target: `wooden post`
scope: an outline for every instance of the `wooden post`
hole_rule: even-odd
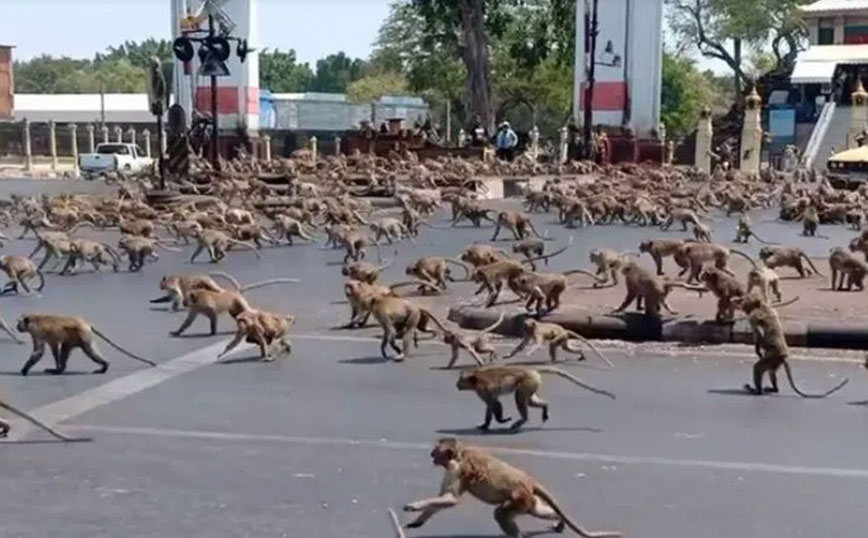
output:
[[[151,134],[148,129],[144,129],[142,134],[145,148],[146,157],[150,158],[152,157],[151,138]]]
[[[114,131],[115,136],[115,140],[118,144],[123,142],[122,137],[122,128],[119,126],[115,126]]]
[[[559,162],[563,164],[567,162],[568,158],[568,130],[566,126],[565,126],[560,129],[559,146]]]
[[[317,146],[318,142],[316,136],[312,136],[310,140],[311,148],[311,159],[313,163],[316,163],[317,159]]]
[[[134,128],[130,127],[127,131],[130,143],[135,144],[136,144],[136,132]]]
[[[466,143],[466,134],[463,128],[460,128],[458,134],[457,142],[458,146],[459,147],[463,147]]]
[[[56,137],[56,124],[53,120],[49,120],[49,147],[51,159],[51,170],[56,172],[58,164],[57,152]]]
[[[29,119],[25,118],[24,121],[24,140],[25,162],[25,171],[32,171],[32,155],[31,134],[30,123]]]
[[[102,139],[102,143],[108,143],[109,141],[109,130],[107,126],[108,125],[103,124],[100,129],[101,131]]]
[[[336,136],[334,140],[335,146],[334,155],[338,158],[341,154],[341,145],[342,139],[338,136]]]
[[[74,122],[68,125],[70,133],[71,141],[71,151],[73,159],[73,177],[79,177],[78,156],[77,131],[77,126]]]

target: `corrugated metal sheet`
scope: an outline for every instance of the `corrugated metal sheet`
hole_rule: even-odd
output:
[[[371,104],[359,104],[337,101],[294,99],[280,99],[281,94],[273,94],[276,117],[275,128],[283,130],[322,131],[342,131],[358,128],[361,122],[370,121],[372,109]],[[374,117],[376,125],[393,118],[403,118],[409,126],[419,118],[424,118],[429,111],[423,100],[422,105],[406,106],[394,106],[378,104],[374,106]]]

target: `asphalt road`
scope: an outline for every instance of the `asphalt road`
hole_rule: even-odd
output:
[[[74,375],[21,377],[16,374],[30,349],[0,340],[5,356],[0,385],[5,397],[69,432],[96,438],[88,444],[59,444],[34,431],[18,442],[0,444],[0,537],[69,537],[266,536],[369,537],[392,536],[385,509],[437,493],[440,475],[427,458],[431,442],[440,435],[456,436],[497,449],[502,457],[534,473],[588,529],[617,529],[627,536],[655,538],[758,536],[768,537],[857,536],[864,530],[862,495],[868,485],[868,467],[860,450],[866,439],[863,371],[850,361],[794,361],[797,382],[807,391],[825,389],[847,375],[852,380],[844,390],[821,402],[798,399],[788,387],[777,397],[748,397],[738,390],[750,375],[750,350],[697,353],[689,349],[672,352],[607,350],[617,368],[605,371],[598,360],[563,365],[585,380],[619,395],[615,402],[584,391],[557,378],[547,379],[542,396],[552,403],[552,419],[543,426],[536,412],[521,434],[479,434],[473,427],[482,420],[483,407],[474,395],[455,391],[456,372],[443,370],[447,357],[442,346],[426,344],[405,363],[383,362],[378,355],[377,330],[341,331],[331,329],[346,320],[347,308],[340,301],[339,253],[312,245],[265,249],[258,264],[250,253],[232,252],[220,267],[246,282],[282,276],[301,277],[302,283],[251,291],[253,304],[298,315],[292,356],[270,364],[247,360],[253,351],[241,351],[227,364],[215,364],[215,356],[229,336],[169,338],[184,316],[148,308],[162,273],[212,270],[213,265],[187,263],[190,252],[161,254],[161,260],[138,273],[51,275],[41,297],[0,296],[0,311],[8,322],[27,310],[81,314],[125,346],[162,363],[150,370],[101,345],[113,366],[105,376],[89,375],[92,365],[77,352],[69,363]],[[554,245],[573,243],[568,253],[551,261],[552,269],[587,266],[587,252],[594,247],[628,248],[659,231],[613,226],[565,231],[541,215],[535,221],[555,238]],[[453,256],[469,241],[490,239],[491,229],[462,228],[450,231],[427,229],[416,243],[382,248],[384,259],[396,258],[384,280],[400,281],[406,262],[426,252]],[[408,536],[499,536],[489,508],[468,497],[461,507],[441,514]],[[839,227],[821,227],[833,240],[797,238],[795,226],[765,223],[756,230],[769,239],[804,245],[810,254],[821,255],[853,234]],[[468,300],[472,286],[455,285],[448,301]],[[33,240],[8,243],[3,252],[30,252]],[[721,235],[733,233],[733,219],[715,223]],[[545,523],[522,520],[525,530],[543,530]],[[195,335],[208,327],[202,319],[190,331]],[[503,399],[509,415],[515,413],[511,399]],[[231,331],[231,322],[223,318],[220,330]]]

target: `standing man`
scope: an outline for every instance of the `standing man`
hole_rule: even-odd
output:
[[[496,134],[495,139],[496,154],[498,158],[503,160],[512,161],[514,156],[515,149],[518,144],[518,137],[512,129],[508,121],[503,121],[500,125]]]

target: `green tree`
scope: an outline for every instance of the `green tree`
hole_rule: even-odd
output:
[[[669,11],[670,28],[683,44],[697,48],[702,55],[722,61],[733,71],[736,94],[741,95],[744,81],[751,80],[747,64],[750,51],[768,47],[775,58],[774,72],[786,72],[791,69],[798,53],[802,48],[807,32],[799,16],[798,7],[814,0],[665,0]]]
[[[359,102],[369,102],[377,100],[381,97],[387,95],[406,94],[408,90],[407,82],[400,73],[390,72],[383,72],[381,73],[373,73],[357,80],[351,83],[347,90],[347,96],[350,101]]]
[[[265,49],[259,53],[259,74],[260,86],[273,92],[300,92],[307,91],[314,77],[313,71],[307,63],[298,63],[295,51],[291,49],[286,53],[276,49],[272,51]]]
[[[661,116],[668,135],[676,139],[684,137],[695,130],[700,113],[702,109],[720,100],[715,97],[717,95],[710,72],[701,72],[697,70],[695,63],[692,59],[664,52],[662,66],[661,95]]]
[[[364,77],[365,63],[362,59],[351,59],[343,51],[336,54],[331,54],[316,62],[316,72],[310,85],[309,91],[333,93],[344,93],[352,82]]]

